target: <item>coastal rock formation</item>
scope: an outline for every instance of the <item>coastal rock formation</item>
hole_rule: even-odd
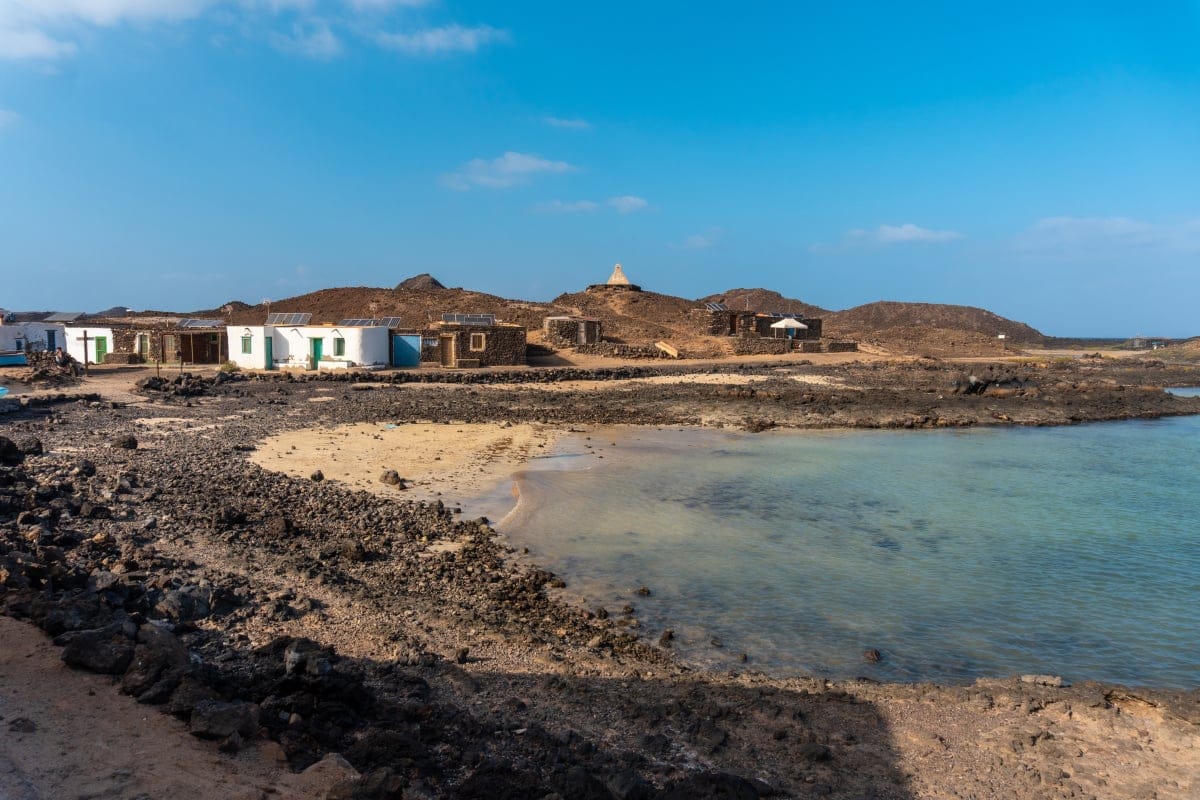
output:
[[[557,577],[509,551],[486,520],[462,519],[451,502],[418,502],[349,489],[332,468],[320,482],[263,470],[246,457],[270,434],[302,426],[375,421],[697,424],[741,426],[749,418],[792,428],[1041,424],[1200,412],[1200,401],[1164,395],[1156,386],[1197,381],[1194,370],[1138,363],[1034,364],[1021,368],[1021,392],[952,393],[960,367],[933,363],[733,366],[698,371],[661,367],[439,374],[452,391],[423,374],[190,378],[204,393],[184,396],[145,386],[146,402],[132,406],[84,396],[26,403],[4,419],[9,440],[37,437],[43,448],[0,467],[0,609],[57,637],[63,660],[116,678],[129,700],[161,708],[227,751],[274,752],[293,769],[337,772],[324,789],[330,796],[599,797],[795,796],[909,798],[926,796],[1117,797],[1194,794],[1200,783],[1194,744],[1200,709],[1194,693],[999,678],[959,687],[771,677],[754,672],[702,673],[675,661],[667,632],[639,630],[632,585],[627,609],[603,615],[556,598]],[[142,766],[134,765],[122,784],[124,795],[137,795]],[[31,719],[39,736],[55,721],[21,712],[5,720]],[[136,450],[106,446],[136,430]],[[370,382],[375,391],[349,391],[350,382]],[[86,691],[67,702],[87,704]]]

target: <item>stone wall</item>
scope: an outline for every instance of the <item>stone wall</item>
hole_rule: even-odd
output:
[[[455,367],[481,367],[526,365],[526,330],[520,326],[453,325],[430,330],[423,333],[421,361],[441,363],[443,355],[440,337],[450,335],[454,336],[455,358]],[[470,350],[472,334],[484,334],[484,350],[476,351]],[[425,346],[425,338],[439,340],[436,346]]]
[[[858,350],[857,342],[851,341],[834,341],[828,343],[826,347],[827,351],[831,353],[838,352],[854,352]]]
[[[732,348],[735,355],[786,354],[792,350],[792,341],[784,338],[775,339],[759,338],[738,338],[731,339]]]
[[[566,347],[575,347],[580,345],[580,329],[583,329],[583,344],[594,344],[601,341],[601,324],[599,320],[575,318],[545,318],[543,326],[544,332],[549,341],[557,346]]]
[[[656,359],[667,358],[667,355],[652,345],[637,345],[609,342],[599,342],[595,344],[585,345],[576,347],[576,352],[583,354],[610,357],[636,359]]]

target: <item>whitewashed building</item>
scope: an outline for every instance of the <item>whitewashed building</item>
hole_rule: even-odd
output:
[[[96,364],[103,363],[107,354],[113,350],[114,340],[113,329],[103,324],[92,326],[84,324],[73,324],[64,326],[64,350],[79,362]]]
[[[0,319],[0,351],[16,352],[39,351],[51,351],[64,345],[65,336],[64,327],[61,323],[39,321],[21,322],[4,322]]]
[[[272,314],[270,319],[291,318],[284,322],[277,321],[266,325],[232,325],[226,327],[229,343],[229,360],[243,368],[265,370],[291,368],[316,371],[355,368],[382,368],[389,365],[390,347],[389,331],[387,326],[355,324],[363,321],[350,320],[337,324],[310,325],[307,314],[285,315]]]

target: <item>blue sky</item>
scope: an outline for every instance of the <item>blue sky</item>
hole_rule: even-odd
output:
[[[1197,335],[1200,327],[1200,2],[954,3],[455,2],[432,0],[0,0],[0,307],[93,310],[115,305],[183,310],[286,297],[329,286],[387,286],[426,271],[445,283],[527,299],[547,299],[604,279],[617,261],[645,288],[694,298],[733,287],[762,286],[832,309],[883,299],[979,305],[1055,335]]]

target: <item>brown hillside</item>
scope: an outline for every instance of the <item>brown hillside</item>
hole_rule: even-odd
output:
[[[652,292],[601,292],[566,293],[554,299],[553,303],[561,312],[598,318],[602,321],[605,338],[634,343],[640,343],[664,340],[675,342],[694,336],[695,322],[690,316],[690,311],[705,307],[700,302]]]
[[[822,318],[830,312],[824,308],[793,298],[788,298],[775,291],[762,288],[737,288],[700,298],[699,302],[704,303],[714,302],[723,303],[731,310],[776,311],[788,312],[796,311],[808,317]]]
[[[889,331],[930,332],[937,330],[978,334],[994,340],[1000,334],[1004,334],[1009,344],[1042,345],[1044,338],[1041,333],[1028,325],[1005,318],[983,309],[968,306],[880,301],[825,315],[824,328],[827,335],[846,338],[887,339]]]
[[[555,311],[548,304],[517,301],[459,288],[397,289],[363,287],[325,289],[299,296],[273,301],[270,306],[271,312],[309,312],[314,323],[333,323],[342,319],[399,316],[405,327],[420,328],[429,322],[440,319],[443,313],[480,313],[495,314],[499,321],[521,324],[529,328],[541,327],[543,317]],[[264,304],[235,309],[231,315],[233,323],[260,324],[265,320],[267,310]]]

